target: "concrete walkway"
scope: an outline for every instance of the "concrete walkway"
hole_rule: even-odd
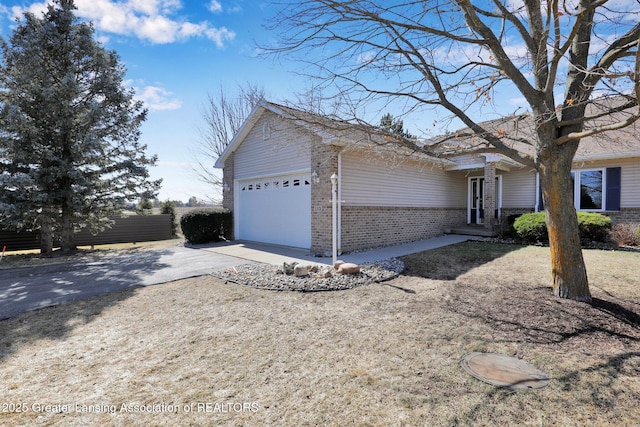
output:
[[[251,242],[233,242],[228,243],[194,246],[199,249],[242,259],[252,262],[258,262],[276,265],[280,265],[284,262],[291,262],[321,264],[331,265],[332,257],[315,257],[310,255],[307,249],[296,248]],[[365,251],[346,254],[338,256],[339,260],[361,264],[390,258],[403,256],[470,240],[477,240],[481,237],[462,235],[445,235],[440,237]]]

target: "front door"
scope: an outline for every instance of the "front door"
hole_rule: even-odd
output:
[[[484,217],[484,178],[480,177],[476,178],[471,178],[469,186],[469,203],[470,209],[468,222],[471,224],[482,224]]]
[[[470,224],[483,224],[485,216],[484,202],[485,188],[485,181],[484,177],[473,177],[469,179],[468,222]],[[496,176],[495,193],[495,208],[494,217],[499,218],[501,207],[501,185],[502,183],[501,176]]]

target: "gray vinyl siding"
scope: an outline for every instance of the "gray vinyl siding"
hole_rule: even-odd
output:
[[[466,180],[463,174],[455,172],[447,172],[439,167],[415,162],[406,162],[391,164],[383,159],[365,153],[349,151],[342,155],[342,175],[341,179],[343,206],[383,206],[406,207],[461,208],[466,207]]]
[[[621,173],[621,200],[620,208],[636,208],[640,207],[640,159],[635,159],[633,160],[628,160],[624,162],[619,162],[616,166],[622,166]]]
[[[288,121],[281,120],[271,112],[265,112],[258,120],[256,124],[235,152],[234,157],[234,171],[236,180],[265,176],[282,174],[290,172],[309,170],[311,165],[310,135]]]
[[[497,171],[497,175],[502,175],[502,208],[534,208],[536,201],[536,172],[530,168],[522,168],[524,169],[515,170],[507,172]]]
[[[621,208],[636,208],[640,207],[640,158],[632,158],[630,159],[614,159],[605,161],[575,162],[573,165],[573,170],[605,169],[609,167],[621,167]],[[529,168],[523,168],[523,169],[506,172],[497,172],[503,176],[503,208],[513,208],[534,207],[536,198],[536,172]]]

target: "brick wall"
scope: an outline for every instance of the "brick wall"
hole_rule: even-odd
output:
[[[363,207],[343,206],[342,211],[342,251],[348,251],[410,242],[442,235],[445,228],[458,226],[466,224],[466,209],[462,208],[451,209],[443,208],[378,207]]]
[[[608,216],[612,219],[613,224],[628,223],[640,223],[640,208],[623,208],[619,211],[607,211],[603,213]]]
[[[233,212],[234,210],[234,199],[235,193],[234,176],[234,172],[235,154],[231,153],[224,163],[223,174],[223,196],[222,203],[223,207]],[[229,234],[233,240],[235,238],[234,227]],[[224,187],[226,183],[227,188],[225,191]]]
[[[330,176],[338,171],[338,154],[341,148],[336,146],[323,144],[317,139],[312,143],[311,152],[311,168],[318,176],[318,183],[312,183],[311,192],[311,252],[315,254],[321,254],[332,249],[332,213],[331,198],[332,200]]]
[[[484,170],[484,177],[483,208],[485,213],[484,218],[484,228],[491,230],[496,226],[495,211],[497,206],[496,193],[496,184],[495,180],[496,176],[496,171],[495,164],[491,163],[486,163]]]
[[[223,187],[225,183],[229,188],[225,191],[223,188],[223,198],[222,203],[223,207],[232,211],[233,211],[234,207],[234,160],[235,154],[231,153],[224,163],[223,174]]]
[[[502,208],[501,211],[501,217],[500,219],[501,223],[502,223],[506,222],[509,216],[514,215],[521,215],[525,213],[530,213],[534,212],[534,208]]]

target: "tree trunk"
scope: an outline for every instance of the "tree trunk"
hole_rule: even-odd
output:
[[[52,254],[53,250],[53,234],[52,219],[49,208],[43,208],[39,219],[40,225],[40,247],[41,255],[45,255],[48,256]]]
[[[575,150],[573,146],[555,146],[551,155],[542,157],[539,166],[551,255],[551,261],[554,296],[586,302],[591,300],[586,269],[583,258],[576,211],[573,198],[574,192],[574,187],[571,175],[571,168],[573,156]]]
[[[61,221],[62,219],[61,240],[61,249],[62,253],[70,253],[75,251],[76,249],[74,234],[73,217],[74,211],[71,202],[68,197],[63,200],[62,212]]]

